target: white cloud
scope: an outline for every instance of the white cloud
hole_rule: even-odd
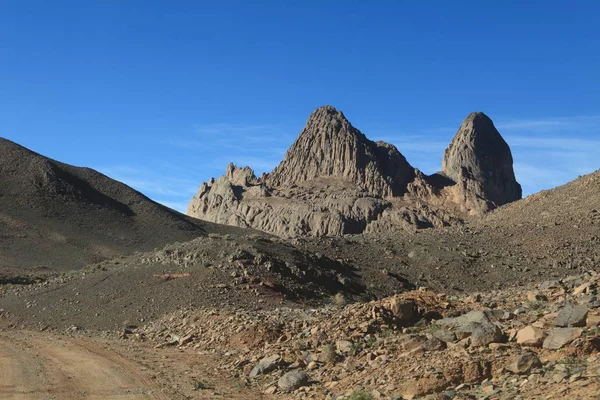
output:
[[[588,127],[595,127],[597,128],[600,123],[600,116],[593,115],[591,116],[581,116],[563,117],[525,120],[517,120],[500,122],[495,126],[500,130],[508,131],[517,130],[526,130],[530,132],[540,132],[572,130],[579,130]]]

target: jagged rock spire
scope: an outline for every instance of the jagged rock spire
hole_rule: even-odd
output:
[[[310,116],[306,125],[277,168],[264,179],[271,186],[286,186],[316,178],[329,177],[341,178],[352,182],[373,194],[381,196],[389,196],[403,194],[407,184],[414,176],[414,170],[393,145],[381,142],[373,142],[351,125],[342,112],[331,106],[323,106],[314,111]]]
[[[496,128],[490,118],[481,112],[473,112],[466,117],[451,143],[445,151],[442,163],[442,173],[456,182],[470,181],[469,188],[474,189],[477,195],[493,203],[497,206],[520,199],[522,195],[521,185],[516,181],[513,169],[513,158],[509,147]]]

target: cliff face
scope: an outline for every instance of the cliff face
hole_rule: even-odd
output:
[[[251,227],[286,237],[307,235],[328,236],[368,232],[373,233],[398,229],[410,230],[461,223],[464,216],[476,215],[520,197],[520,187],[514,179],[510,150],[489,119],[479,112],[469,115],[444,155],[442,172],[428,177],[412,167],[392,144],[372,141],[350,124],[341,111],[326,105],[314,111],[282,162],[273,171],[258,178],[249,167],[239,168],[230,163],[223,177],[203,184],[190,203],[188,210],[189,215],[214,222],[244,227]]]

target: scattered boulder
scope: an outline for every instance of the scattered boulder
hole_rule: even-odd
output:
[[[405,301],[395,297],[391,300],[390,304],[390,308],[392,312],[397,319],[399,323],[404,324],[408,324],[415,321],[418,316],[418,310],[416,304],[412,301]]]
[[[343,354],[347,354],[351,352],[353,348],[353,344],[351,341],[345,340],[338,340],[340,341],[336,341],[335,345],[338,352]]]
[[[438,351],[446,349],[447,346],[445,342],[435,337],[432,337],[422,344],[421,347],[424,351]]]
[[[273,355],[264,358],[259,361],[251,371],[249,375],[250,379],[259,375],[266,374],[276,369],[280,364],[282,360],[280,355]]]
[[[554,323],[555,326],[562,327],[581,327],[586,325],[586,319],[588,311],[587,307],[573,304],[568,302],[566,305],[562,307]]]
[[[553,328],[549,333],[543,343],[543,348],[553,350],[559,349],[566,345],[570,343],[574,340],[580,337],[583,331],[581,328]]]
[[[488,324],[480,324],[472,331],[471,336],[471,345],[476,347],[489,345],[491,343],[500,342],[504,340],[504,335],[501,329],[496,325],[490,323]]]
[[[516,356],[513,360],[506,368],[510,371],[516,374],[526,374],[530,373],[532,369],[543,366],[541,362],[537,355],[532,352],[528,351]]]
[[[530,325],[519,330],[516,335],[516,339],[518,344],[525,346],[530,346],[537,347],[542,346],[545,335],[543,330],[539,328]]]
[[[278,381],[278,385],[279,389],[285,392],[289,392],[297,389],[303,386],[308,385],[309,381],[309,377],[305,372],[298,370],[294,370],[284,374]]]

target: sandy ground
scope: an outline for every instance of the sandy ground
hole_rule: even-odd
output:
[[[209,369],[217,360],[205,355],[184,354],[176,349],[157,349],[145,344],[133,344],[122,341],[90,337],[62,335],[24,331],[0,331],[0,399],[6,400],[95,399],[109,400],[114,399],[199,399],[221,398],[226,399],[259,399],[263,396],[239,387],[237,383],[226,379]],[[210,389],[193,390],[194,380],[202,380]]]

